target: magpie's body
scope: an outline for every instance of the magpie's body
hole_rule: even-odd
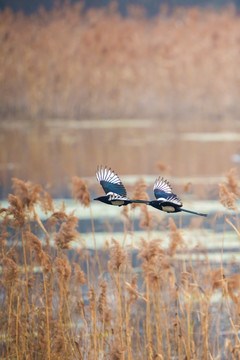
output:
[[[97,179],[101,185],[106,195],[94,199],[102,202],[106,204],[117,206],[124,206],[133,203],[145,203],[145,201],[141,200],[131,200],[127,197],[127,193],[125,188],[120,179],[111,169],[106,167],[100,166],[97,170],[96,175]]]
[[[203,216],[208,216],[205,214],[196,212],[188,210],[182,208],[182,203],[181,201],[176,194],[173,193],[172,188],[168,181],[162,178],[163,177],[158,177],[155,182],[154,184],[153,191],[154,189],[154,194],[157,200],[154,200],[146,202],[149,205],[155,208],[165,212],[170,213],[178,212],[182,211],[196,215]]]

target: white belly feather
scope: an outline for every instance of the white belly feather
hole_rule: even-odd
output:
[[[175,208],[171,206],[162,206],[162,210],[166,212],[175,212]]]
[[[110,204],[117,206],[123,205],[124,203],[124,201],[120,200],[115,200],[110,202],[112,203]]]

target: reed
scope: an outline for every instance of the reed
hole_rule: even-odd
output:
[[[145,235],[138,244],[127,245],[125,241],[127,232],[134,232],[134,225],[131,219],[134,209],[124,210],[122,244],[113,237],[111,242],[97,253],[96,248],[91,252],[83,245],[74,249],[73,244],[79,244],[79,231],[78,220],[74,214],[68,214],[64,204],[61,209],[56,209],[50,194],[41,187],[15,178],[7,207],[0,210],[1,269],[0,310],[0,357],[8,359],[24,359],[28,358],[41,359],[97,359],[101,358],[126,360],[141,359],[210,359],[227,358],[238,359],[239,339],[238,333],[240,301],[239,302],[240,273],[234,269],[235,264],[210,264],[206,251],[204,260],[193,260],[190,251],[184,260],[179,259],[178,255],[189,250],[184,234],[172,217],[166,227],[169,234],[168,248],[163,248],[163,238],[153,238],[152,231],[156,226],[154,215],[144,207],[140,216],[140,225],[145,231]],[[87,185],[80,179],[74,179],[74,195],[83,204],[79,206],[89,205]],[[236,174],[234,180],[227,177],[226,184],[221,185],[220,200],[229,210],[229,204],[225,198],[230,193],[238,194],[236,183]],[[240,234],[236,212],[224,224]],[[36,216],[36,208],[40,204],[49,218],[43,223]],[[138,183],[134,192],[144,195],[144,187]],[[220,300],[214,301],[214,295],[218,295]],[[223,243],[227,234],[223,233]]]
[[[1,54],[0,100],[0,114],[9,117],[14,116],[48,118],[109,118],[113,114],[117,117],[153,117],[158,116],[184,118],[190,113],[202,120],[207,113],[210,117],[237,115],[239,111],[238,95],[239,91],[238,79],[235,75],[238,69],[239,34],[239,15],[233,6],[218,10],[197,7],[186,9],[176,7],[170,13],[164,6],[153,20],[143,16],[136,16],[136,11],[130,10],[127,17],[122,17],[114,4],[101,9],[91,9],[84,13],[80,2],[72,5],[68,3],[49,12],[40,9],[38,13],[30,16],[21,13],[15,14],[9,9],[0,12],[1,34],[0,42]]]

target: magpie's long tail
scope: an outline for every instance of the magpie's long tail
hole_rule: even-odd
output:
[[[149,205],[149,201],[143,200],[131,200],[131,203],[141,203]]]
[[[181,212],[182,211],[196,215],[203,216],[205,216],[206,218],[207,214],[201,213],[200,213],[188,210],[181,208]]]

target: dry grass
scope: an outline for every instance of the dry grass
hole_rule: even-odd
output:
[[[238,98],[239,92],[239,35],[240,25],[239,16],[233,6],[220,10],[195,8],[185,9],[177,8],[168,16],[164,7],[154,19],[148,19],[140,12],[132,9],[126,19],[121,16],[113,2],[108,8],[92,9],[83,14],[81,3],[54,9],[48,13],[42,10],[37,15],[27,16],[6,10],[0,13],[0,45],[1,51],[0,70],[0,113],[5,116],[76,118],[90,117],[101,118],[146,116],[183,118],[190,114],[201,119],[207,114],[213,117],[236,116],[240,111]]]
[[[0,246],[1,252],[0,329],[0,358],[13,359],[97,359],[101,358],[126,360],[145,359],[212,359],[227,358],[238,359],[240,342],[238,334],[240,301],[240,274],[236,272],[227,274],[228,269],[224,269],[219,261],[218,267],[210,264],[206,253],[205,260],[192,262],[191,257],[183,261],[177,260],[176,255],[184,243],[187,252],[187,246],[181,233],[173,219],[169,217],[169,247],[166,251],[161,247],[162,239],[151,239],[151,213],[147,213],[146,238],[142,239],[137,252],[137,267],[133,260],[133,248],[124,247],[113,238],[111,244],[103,251],[102,256],[95,251],[91,253],[83,246],[80,250],[72,251],[71,244],[80,237],[77,230],[78,220],[73,214],[67,215],[64,206],[60,210],[55,209],[50,195],[39,186],[13,178],[13,193],[9,195],[9,207],[0,210],[1,221]],[[87,195],[88,189],[81,179],[75,179],[75,196],[82,200],[82,188]],[[37,204],[41,204],[48,215],[47,222],[43,224],[36,214],[35,208]],[[131,215],[132,209],[124,213],[124,232],[129,231],[131,226]],[[231,173],[226,188],[237,193],[237,189]],[[236,214],[228,222],[240,231]],[[218,292],[220,298],[214,306],[213,297]],[[135,192],[139,191],[138,183]],[[229,208],[228,203],[223,203]]]

